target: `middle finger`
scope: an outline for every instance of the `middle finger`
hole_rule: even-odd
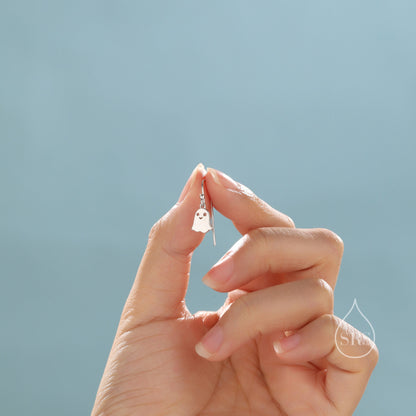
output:
[[[252,230],[240,239],[210,270],[203,278],[203,282],[213,289],[222,292],[227,292],[237,289],[252,291],[276,284],[306,278],[315,278],[324,277],[329,284],[334,289],[341,262],[343,250],[343,243],[340,237],[330,230],[324,229],[296,229],[276,227],[269,227]]]

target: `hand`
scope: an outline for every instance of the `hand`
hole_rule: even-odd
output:
[[[125,306],[98,392],[92,415],[202,415],[350,415],[358,404],[378,357],[377,349],[368,338],[333,315],[333,292],[342,258],[343,246],[341,239],[331,231],[322,229],[296,229],[290,218],[267,205],[249,190],[218,171],[211,169],[206,173],[202,165],[198,165],[187,182],[177,204],[152,227],[147,247]],[[205,174],[208,192],[216,209],[231,220],[243,236],[205,276],[203,281],[216,290],[229,293],[226,302],[219,311],[190,314],[184,300],[188,282],[192,253],[202,240],[203,234],[191,231],[194,213],[199,203],[200,183]],[[347,358],[335,348],[335,331],[339,324],[362,338],[362,349],[373,348],[370,354],[358,359]]]

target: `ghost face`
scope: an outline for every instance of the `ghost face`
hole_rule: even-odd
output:
[[[211,226],[210,223],[210,219],[209,212],[205,209],[202,208],[198,209],[195,215],[193,224],[192,229],[192,230],[205,233],[213,228]]]

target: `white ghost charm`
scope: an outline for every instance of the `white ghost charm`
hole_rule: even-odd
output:
[[[210,217],[209,213],[206,209],[202,208],[201,208],[196,211],[192,228],[192,230],[205,233],[210,230],[212,230],[212,227],[210,223]]]

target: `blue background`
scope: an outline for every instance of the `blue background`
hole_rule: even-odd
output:
[[[381,357],[356,415],[408,414],[414,408],[415,342],[412,302],[415,296],[414,255],[415,244],[416,32],[416,3],[412,0],[216,1],[15,1],[0,1],[0,319],[0,413],[6,415],[39,414],[62,415],[89,414],[122,308],[136,272],[151,225],[175,203],[187,177],[198,162],[221,169],[249,187],[269,203],[291,216],[299,227],[327,227],[338,233],[345,242],[345,253],[336,293],[336,314],[344,316],[355,298],[375,329]],[[218,247],[212,248],[210,235],[195,254],[187,300],[191,310],[218,308],[224,298],[202,285],[201,277],[238,237],[228,221],[216,215]]]

